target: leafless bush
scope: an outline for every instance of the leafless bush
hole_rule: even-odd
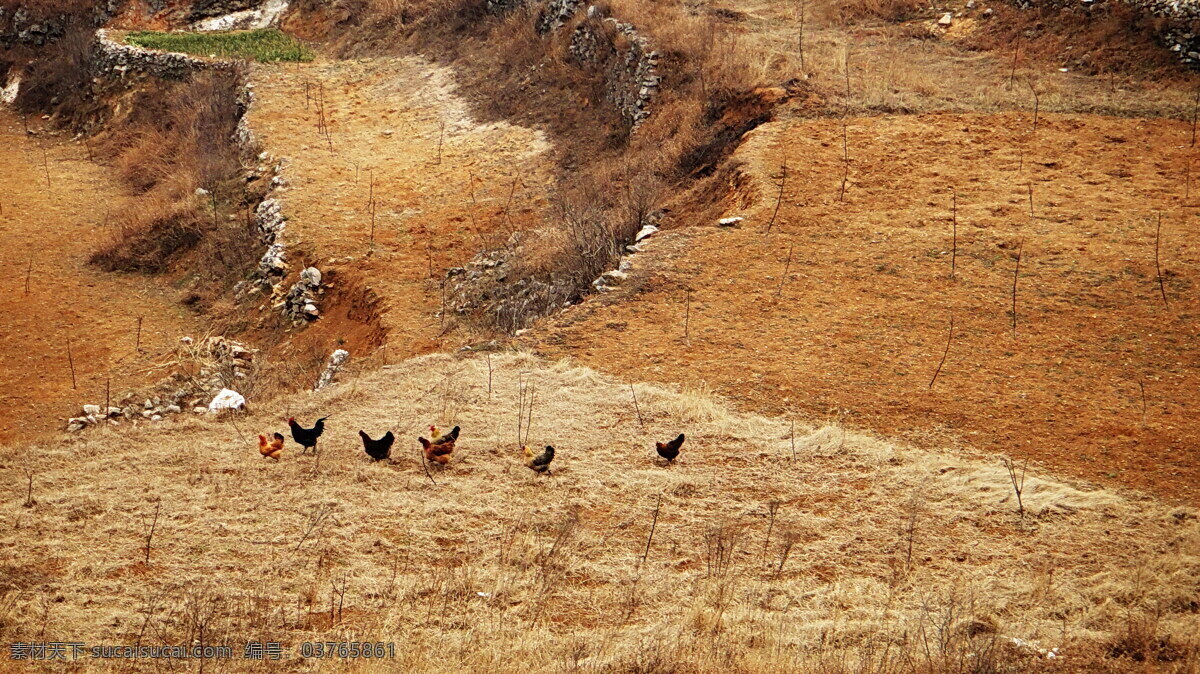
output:
[[[14,106],[21,112],[27,114],[51,112],[64,115],[69,122],[78,122],[95,109],[90,97],[93,87],[90,61],[93,45],[94,29],[81,18],[69,18],[66,23],[65,33],[61,38],[43,47],[23,69],[19,94]]]
[[[734,553],[741,541],[743,532],[741,526],[735,523],[724,523],[710,527],[705,533],[704,541],[706,570],[708,577],[723,579],[732,571]]]

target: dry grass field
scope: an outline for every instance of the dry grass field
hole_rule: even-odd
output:
[[[706,394],[623,382],[565,361],[553,363],[520,354],[464,358],[436,355],[409,360],[288,401],[288,410],[303,421],[330,415],[320,458],[300,457],[290,440],[279,463],[259,457],[253,435],[285,428],[274,409],[222,422],[189,420],[7,453],[2,471],[4,584],[0,636],[8,642],[55,634],[90,643],[239,643],[260,640],[286,643],[286,669],[311,669],[294,655],[303,641],[395,641],[398,654],[388,671],[1094,671],[1113,666],[1110,653],[1158,662],[1164,670],[1194,671],[1200,530],[1193,508],[1173,508],[1140,496],[1079,487],[1032,468],[1025,481],[1020,514],[1009,476],[999,462],[913,448],[844,430],[739,414]],[[557,446],[552,476],[538,476],[522,466],[516,441],[519,387],[534,389],[530,444]],[[463,427],[452,463],[425,476],[414,439],[430,423]],[[397,431],[392,464],[369,462],[355,433]],[[651,445],[683,430],[689,437],[676,464],[662,466]],[[146,564],[146,526],[161,507]],[[32,504],[24,505],[26,467],[33,473]]]
[[[661,86],[646,122],[630,133],[599,76],[571,60],[568,34],[538,38],[531,14],[488,15],[480,2],[297,0],[282,29],[314,41],[312,62],[248,65],[255,100],[246,117],[258,143],[246,157],[211,137],[230,135],[228,111],[210,105],[203,130],[172,92],[203,98],[203,82],[172,84],[137,107],[118,97],[75,113],[119,108],[138,124],[89,136],[114,146],[85,162],[91,147],[24,133],[16,116],[0,115],[0,238],[11,280],[0,300],[0,399],[9,407],[0,445],[0,643],[70,641],[96,645],[231,645],[229,661],[79,661],[71,671],[276,671],[997,674],[1013,672],[1200,672],[1200,425],[1196,424],[1200,251],[1192,181],[1197,79],[1113,11],[1093,23],[979,3],[939,29],[940,8],[909,0],[604,3],[660,51]],[[96,265],[157,232],[124,230],[156,218],[154,189],[187,206],[209,182],[227,186],[233,216],[266,192],[282,202],[289,264],[320,267],[326,280],[320,319],[303,326],[279,319],[272,299],[237,300],[230,289],[262,245],[217,216],[199,252],[137,264]],[[256,346],[248,411],[229,416],[187,415],[61,435],[54,429],[77,405],[149,380],[181,334],[224,333]],[[499,246],[520,258],[482,296],[532,280],[573,288],[607,252],[575,245],[564,222],[583,211],[615,250],[660,207],[659,225],[613,290],[494,321],[446,313],[445,271]],[[318,455],[303,455],[290,437],[278,462],[259,455],[256,435],[286,432],[291,415],[304,425],[328,416]],[[306,657],[305,642],[393,643],[385,661]],[[424,463],[417,439],[433,425],[463,429],[449,466]],[[113,28],[158,27],[186,1],[129,5]],[[307,391],[332,349],[348,348],[352,364],[330,388]],[[398,435],[390,461],[370,461],[358,430]],[[550,475],[524,467],[523,433],[532,448],[557,447]],[[283,659],[259,663],[242,657],[247,642],[282,643]],[[143,354],[126,354],[136,317],[149,316]],[[680,459],[667,465],[653,447],[685,432]],[[39,89],[65,126],[74,97]],[[72,389],[59,341],[70,333],[79,386]],[[121,226],[106,230],[101,207],[122,212]],[[60,85],[83,76],[46,64]],[[0,672],[37,669],[10,661],[0,652]]]

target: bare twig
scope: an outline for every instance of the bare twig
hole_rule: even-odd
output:
[[[950,326],[945,350],[942,358],[929,384],[929,389],[932,389],[934,384],[940,373],[948,356],[948,352],[950,347],[953,334],[954,322],[953,314],[950,315]]]
[[[1035,99],[1035,106],[1033,116],[1032,129],[1032,133],[1036,134],[1039,120],[1040,108],[1040,95],[1032,81],[1030,79],[1027,83]]]
[[[31,275],[33,263],[33,258],[31,257],[28,262],[27,267],[27,271],[25,279],[24,291],[24,295],[27,296],[30,294],[31,286]]]
[[[72,383],[72,389],[77,391],[77,386],[71,344],[71,342],[69,334],[66,338],[67,353]]]
[[[27,467],[25,469],[27,480],[27,495],[22,505],[26,508],[32,507],[35,503],[32,497],[33,480],[34,474],[32,470]]]
[[[1138,383],[1141,397],[1142,409],[1142,425],[1146,426],[1147,408],[1147,401],[1144,383],[1139,377]]]
[[[1169,306],[1168,300],[1165,290],[1165,283],[1160,264],[1160,253],[1159,255],[1160,246],[1162,219],[1161,212],[1157,218],[1156,236],[1155,243],[1155,259],[1157,278],[1165,308]]]
[[[44,170],[47,186],[49,189],[51,186],[51,181],[50,174],[48,166],[48,159],[46,150],[44,144],[40,146],[40,148],[42,153]]]
[[[437,148],[437,163],[439,166],[442,162],[442,153],[445,125],[445,121],[441,120],[439,124],[439,136]]]
[[[1010,458],[1004,458],[1002,461],[1007,470],[1018,501],[1018,508],[1019,514],[1023,519],[1024,513],[1022,497],[1025,481],[1026,470],[1028,465],[1028,461],[1025,462],[1018,475],[1015,464]]]
[[[764,543],[764,546],[762,554],[765,558],[768,549],[771,536],[776,515],[781,505],[781,502],[777,500],[770,500],[768,504],[769,522]]]
[[[1195,147],[1197,135],[1197,120],[1200,115],[1200,89],[1197,89],[1194,99],[1191,129],[1191,134],[1190,147]]]
[[[777,289],[777,298],[781,297],[782,290],[790,269],[790,263],[792,258],[794,242],[790,242],[787,256],[783,273],[781,276]]]
[[[691,290],[689,287],[686,291],[685,322],[685,341],[689,339],[690,312],[691,296]]]
[[[656,527],[657,520],[659,515],[662,503],[662,495],[659,493],[655,510],[653,514],[652,525],[649,532],[648,538],[643,556],[641,560],[642,565],[646,562],[651,546]]]
[[[298,550],[305,541],[312,535],[314,531],[318,531],[332,514],[332,506],[326,504],[322,504],[313,507],[310,513],[303,535],[293,550]]]
[[[427,463],[425,459],[425,454],[423,448],[418,448],[419,456],[421,461],[422,467],[426,475],[433,485],[436,486],[436,482],[429,471]]]
[[[152,540],[155,533],[161,509],[161,500],[155,502],[153,515],[148,525],[146,521],[146,517],[142,515],[143,528],[145,532],[144,557],[144,563],[149,566],[152,544]]]
[[[143,317],[139,316],[137,319],[136,333],[135,340],[135,352],[140,353],[141,351],[140,346],[140,342],[143,323]]]
[[[794,419],[790,419],[790,442],[793,461],[795,461],[797,457],[796,455],[795,432],[795,424]]]
[[[1010,70],[1010,77],[1007,86],[1008,90],[1012,90],[1015,80],[1015,72],[1017,67],[1018,57],[1020,49],[1020,37],[1018,36],[1015,42],[1013,52],[1013,57]]]
[[[1023,236],[1019,244],[1013,278],[1012,295],[1012,329],[1015,337],[1017,325],[1017,287],[1019,275],[1019,271],[1023,253]]]
[[[952,188],[952,253],[950,279],[955,279],[956,263],[957,239],[957,194],[956,189]]]
[[[769,236],[780,209],[785,188],[788,168],[785,154],[781,167],[781,171],[776,203],[771,217],[765,229],[764,236]]]
[[[643,421],[640,412],[640,407],[637,398],[635,389],[633,383],[629,384],[634,404],[639,426],[643,426]]]
[[[489,397],[491,396],[493,388],[493,369],[491,353],[489,352],[486,356],[487,363],[488,367],[488,389]]]

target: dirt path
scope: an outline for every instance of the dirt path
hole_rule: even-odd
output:
[[[842,173],[841,124],[836,120],[800,120],[761,127],[738,153],[758,182],[758,210],[738,229],[702,228],[663,234],[643,257],[651,270],[624,302],[592,304],[566,319],[540,326],[531,342],[539,349],[629,376],[710,386],[753,409],[823,418],[843,417],[855,425],[934,444],[955,443],[1040,462],[1085,479],[1145,488],[1193,502],[1200,498],[1199,423],[1194,415],[1200,381],[1199,300],[1200,246],[1193,205],[1183,206],[1188,124],[1179,121],[1043,116],[1034,144],[1027,141],[1028,116],[1014,115],[945,115],[852,119],[847,131],[852,166],[845,200],[838,199]],[[785,155],[790,168],[781,208],[770,239],[761,232],[773,209],[779,168]],[[1156,215],[1163,213],[1162,263],[1169,306],[1160,297],[1154,258]],[[958,238],[955,280],[949,280],[952,248],[951,186],[958,191]],[[1011,292],[1017,252],[1023,241],[1016,334],[1011,328]],[[929,384],[946,347],[950,315],[956,328],[945,365],[931,391]],[[686,236],[689,243],[665,264],[652,263],[660,250],[669,255]],[[682,339],[688,287],[692,289],[688,341]],[[1033,184],[1034,217],[1029,216],[1028,185]]]
[[[0,298],[0,404],[6,411],[0,421],[0,442],[35,439],[64,427],[65,417],[76,414],[83,403],[103,403],[106,378],[110,378],[113,397],[158,378],[146,370],[184,334],[194,334],[200,324],[156,278],[104,273],[86,264],[89,254],[110,234],[103,225],[107,213],[118,211],[132,201],[123,187],[109,176],[105,168],[87,161],[85,148],[52,135],[26,136],[19,119],[6,112],[0,112],[0,252],[6,274]],[[142,354],[135,352],[137,317],[144,317],[141,338]],[[69,337],[76,381],[73,389],[66,345]],[[48,165],[50,186],[43,162],[43,148]]]
[[[319,251],[318,266],[361,278],[382,301],[382,322],[387,331],[389,354],[397,358],[435,349],[440,331],[440,282],[446,268],[464,264],[483,245],[494,245],[507,237],[510,229],[526,227],[544,201],[548,144],[540,132],[505,124],[479,124],[470,118],[465,103],[453,94],[450,72],[414,58],[381,58],[294,65],[257,66],[254,76],[258,98],[250,119],[266,150],[291,162],[283,174],[291,183],[280,195],[289,219],[285,240],[305,251]],[[374,246],[371,242],[371,195],[375,202]],[[318,130],[322,118],[330,131],[326,136]]]

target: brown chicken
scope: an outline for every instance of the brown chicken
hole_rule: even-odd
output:
[[[265,458],[280,459],[283,446],[285,439],[281,433],[275,432],[272,440],[268,441],[265,435],[258,435],[260,454]]]
[[[449,463],[451,455],[455,448],[455,444],[461,430],[457,425],[448,433],[444,435],[439,435],[436,426],[430,426],[431,434],[434,439],[429,441],[423,437],[419,438],[425,457],[429,461],[444,465]]]

